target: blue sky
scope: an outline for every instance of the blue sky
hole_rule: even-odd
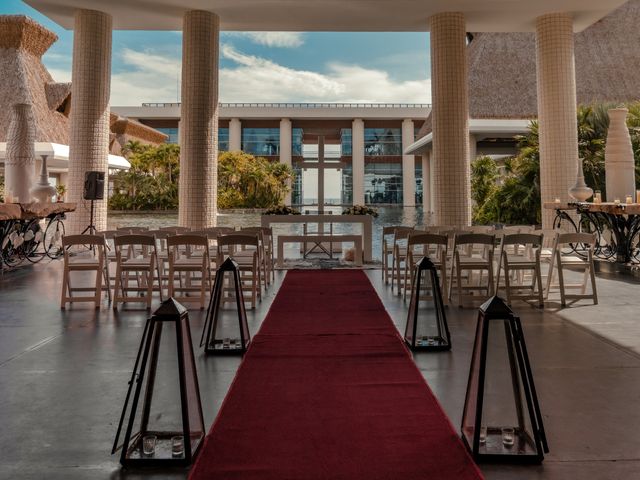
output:
[[[429,63],[429,39],[427,33],[341,33],[309,32],[296,33],[260,32],[222,32],[220,39],[220,100],[227,102],[325,101],[330,102],[430,102]],[[135,105],[144,102],[176,101],[179,82],[181,47],[181,32],[113,31],[112,87],[111,105]],[[62,28],[19,0],[4,0],[0,6],[0,14],[26,14],[58,34],[59,39],[44,56],[44,63],[57,81],[70,81],[73,33]]]

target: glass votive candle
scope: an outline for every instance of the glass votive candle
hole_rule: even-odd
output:
[[[640,205],[640,190],[637,190],[636,193],[636,203],[639,203]]]
[[[615,198],[614,200],[614,204],[617,205],[621,204],[620,203],[620,199],[619,198]]]
[[[143,451],[144,455],[152,455],[155,453],[155,449],[157,441],[157,436],[153,435],[147,435],[143,437]]]
[[[555,198],[554,203],[560,203],[560,198]]]
[[[172,451],[172,455],[175,456],[182,456],[184,452],[184,443],[183,436],[175,436],[171,438]]]
[[[487,428],[488,427],[484,426],[480,428],[479,443],[481,444],[485,444],[486,442],[487,432]]]
[[[509,447],[513,446],[515,442],[514,429],[513,427],[506,427],[502,428],[502,438],[503,444],[505,447]]]
[[[602,202],[602,196],[600,191],[595,191],[594,196],[594,203],[599,204]]]
[[[629,204],[633,203],[633,199],[631,195],[627,195],[625,199],[625,203],[628,204]]]

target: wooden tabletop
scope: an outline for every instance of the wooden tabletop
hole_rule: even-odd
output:
[[[636,203],[621,203],[617,204],[612,202],[595,203],[585,202],[543,202],[543,209],[568,210],[576,210],[594,212],[601,212],[616,215],[635,215],[640,214],[640,204]]]
[[[0,220],[12,220],[38,218],[44,218],[50,215],[68,212],[75,211],[76,207],[76,203],[48,203],[32,202],[30,203],[21,203],[19,204],[5,203],[0,204]]]

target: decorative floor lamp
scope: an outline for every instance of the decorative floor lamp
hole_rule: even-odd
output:
[[[206,319],[201,338],[200,346],[204,345],[206,353],[221,355],[234,354],[241,354],[246,351],[251,340],[247,320],[241,279],[238,264],[229,256],[218,268],[208,307]],[[219,316],[226,284],[227,288],[233,288],[235,296],[238,319],[238,337],[232,338],[218,338]]]
[[[113,447],[112,454],[121,449],[120,463],[124,466],[185,466],[192,463],[204,439],[204,424],[196,369],[193,351],[187,309],[170,297],[154,313],[151,318],[147,320],[134,366]],[[163,419],[167,409],[176,404],[166,398],[154,398],[159,362],[159,357],[163,328],[167,324],[175,323],[175,334],[177,358],[177,368],[179,387],[180,420],[182,428],[169,430],[158,424],[155,429],[152,424]],[[140,422],[135,434],[134,425],[145,380],[144,395],[140,413]],[[122,445],[118,445],[121,432],[128,414],[128,419]],[[174,363],[165,361],[161,363],[163,369],[170,366]],[[129,410],[129,402],[133,390],[133,401]]]
[[[543,459],[543,454],[549,451],[520,319],[513,312],[501,298],[494,296],[480,307],[462,420],[462,438],[476,461],[492,461],[516,463],[540,463]],[[499,351],[501,342],[506,347]]]
[[[413,285],[404,337],[407,344],[412,350],[434,351],[451,350],[451,340],[445,312],[445,308],[440,287],[437,269],[431,260],[427,257],[423,257],[415,266],[413,278]],[[427,302],[427,308],[420,309],[420,302]]]

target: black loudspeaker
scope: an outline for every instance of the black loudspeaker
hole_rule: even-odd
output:
[[[86,200],[100,200],[104,198],[104,191],[105,173],[97,171],[90,171],[85,173],[84,192],[83,198]]]

